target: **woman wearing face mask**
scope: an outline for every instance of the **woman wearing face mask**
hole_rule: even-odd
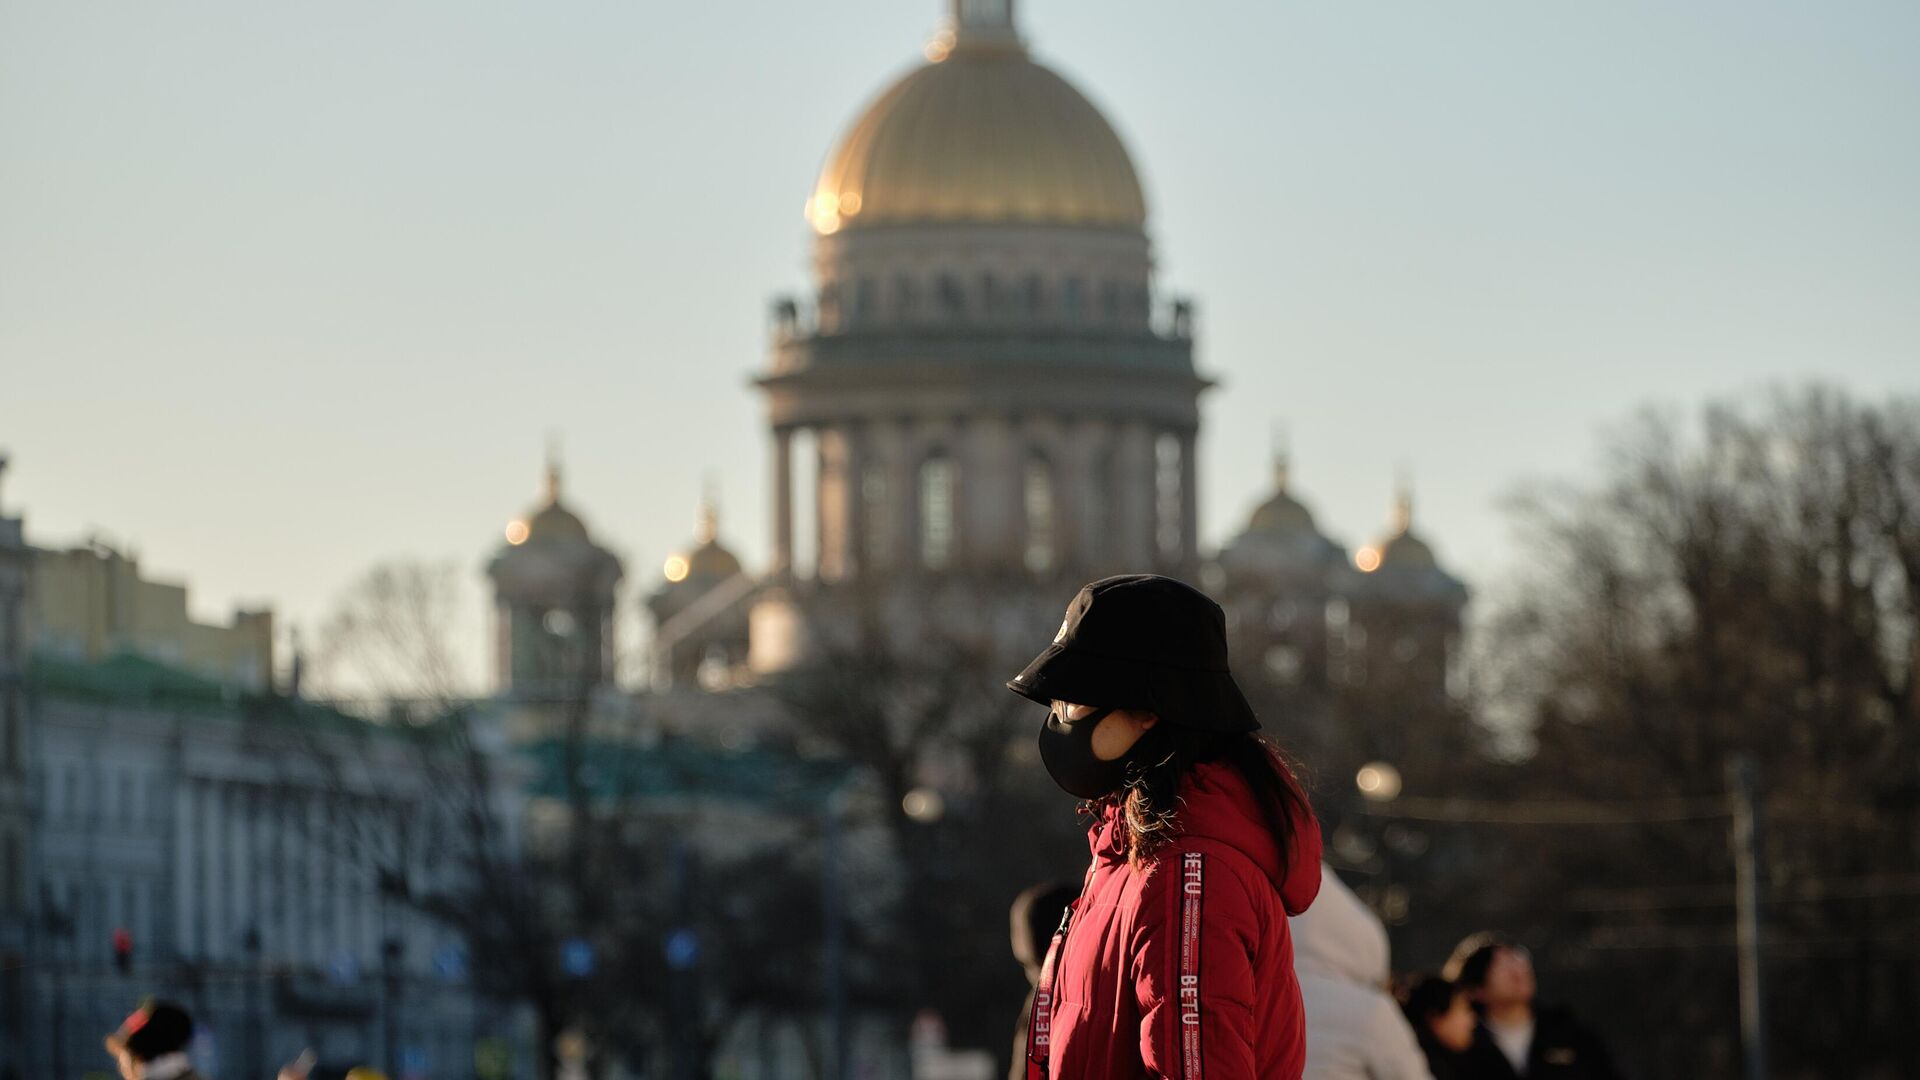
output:
[[[1287,917],[1305,910],[1320,888],[1320,836],[1310,808],[1278,748],[1258,735],[1259,724],[1228,670],[1224,614],[1205,594],[1164,576],[1132,575],[1097,580],[1075,595],[1053,644],[1007,686],[1050,709],[1040,732],[1040,754],[1053,779],[1096,818],[1089,834],[1093,856],[1083,888],[1048,950],[1029,1023],[1029,1080],[1085,1080],[1112,1077],[1298,1078],[1303,1068],[1305,1036]]]

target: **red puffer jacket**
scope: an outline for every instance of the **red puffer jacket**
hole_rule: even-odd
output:
[[[1294,844],[1286,865],[1249,787],[1229,763],[1217,762],[1195,767],[1182,786],[1177,838],[1140,869],[1130,867],[1116,828],[1117,807],[1088,832],[1094,857],[1082,895],[1074,904],[1064,941],[1057,935],[1031,1020],[1029,1077],[1068,1080],[1147,1077],[1174,1080],[1269,1080],[1301,1076],[1306,1038],[1287,915],[1305,911],[1319,890],[1321,845],[1317,823],[1309,812],[1294,821]]]

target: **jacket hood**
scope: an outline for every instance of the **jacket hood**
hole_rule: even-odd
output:
[[[1390,976],[1388,935],[1382,923],[1330,868],[1322,866],[1320,896],[1310,909],[1291,918],[1296,967],[1302,974],[1309,972],[1378,990],[1385,985]]]
[[[1265,814],[1245,780],[1230,763],[1216,761],[1194,766],[1182,785],[1176,826],[1181,840],[1204,839],[1234,848],[1258,866],[1280,896],[1288,915],[1298,915],[1312,904],[1321,882],[1319,825],[1311,813],[1295,813],[1291,858],[1283,860],[1279,844],[1267,825]],[[1127,859],[1121,808],[1116,799],[1101,807],[1100,818],[1089,831],[1090,846],[1096,859],[1111,862]]]

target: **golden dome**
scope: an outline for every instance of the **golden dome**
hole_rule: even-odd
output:
[[[1418,569],[1437,567],[1437,559],[1431,547],[1424,540],[1409,532],[1402,532],[1382,542],[1379,546],[1380,565]]]
[[[810,225],[822,235],[859,227],[888,224],[969,223],[1044,224],[1139,230],[1145,226],[1146,206],[1140,183],[1121,140],[1096,107],[1061,77],[1032,60],[1017,40],[971,40],[936,39],[927,49],[931,61],[906,75],[880,95],[856,121],[826,161],[805,211]]]
[[[1377,566],[1410,569],[1437,568],[1437,558],[1430,545],[1412,532],[1412,492],[1403,481],[1395,500],[1392,531],[1389,536],[1373,547],[1377,554]]]
[[[738,558],[716,542],[711,541],[701,545],[688,555],[689,576],[724,580],[740,572],[742,568]]]
[[[1247,528],[1250,533],[1278,535],[1319,532],[1309,509],[1291,494],[1289,480],[1289,466],[1285,454],[1277,454],[1274,463],[1275,488],[1273,494],[1254,510]]]
[[[575,513],[556,501],[547,505],[531,516],[527,523],[527,541],[537,543],[547,541],[587,541],[591,538],[584,523]]]
[[[738,558],[718,541],[717,506],[709,499],[703,500],[696,537],[697,547],[683,554],[675,554],[666,561],[663,575],[671,585],[690,579],[710,583],[725,580],[741,572],[743,568]]]
[[[564,505],[561,499],[561,478],[557,455],[550,449],[545,478],[543,503],[532,512],[507,524],[506,537],[511,546],[559,542],[589,544],[591,540],[589,531],[580,517]]]

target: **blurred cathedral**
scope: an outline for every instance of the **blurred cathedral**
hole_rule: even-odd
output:
[[[1320,531],[1277,454],[1273,486],[1241,532],[1212,554],[1199,548],[1195,447],[1208,378],[1194,363],[1194,304],[1157,289],[1147,201],[1134,163],[1112,126],[1078,89],[1034,58],[1015,23],[1012,0],[954,0],[950,17],[925,48],[925,61],[868,102],[827,156],[804,210],[812,235],[812,294],[772,303],[769,357],[758,378],[771,450],[772,564],[750,571],[722,543],[716,505],[703,505],[694,545],[668,559],[645,601],[654,626],[646,675],[654,689],[723,689],[868,648],[924,649],[941,639],[1025,658],[1081,582],[1113,572],[1156,571],[1200,583],[1227,607],[1239,664],[1282,686],[1362,678],[1368,662],[1419,672],[1435,694],[1445,694],[1467,592],[1414,529],[1411,494],[1402,487],[1387,536],[1350,554]],[[490,570],[498,602],[498,667],[504,692],[530,701],[561,679],[612,680],[612,613],[621,567],[562,501],[555,471],[544,503],[513,524]]]

